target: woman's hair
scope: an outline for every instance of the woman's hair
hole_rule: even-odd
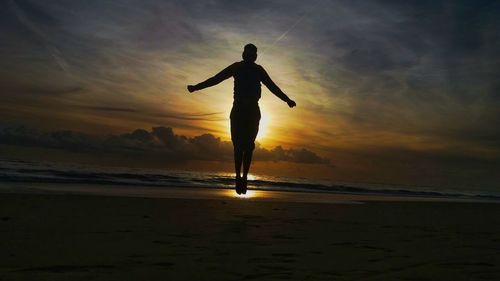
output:
[[[242,56],[244,61],[249,61],[253,62],[256,60],[257,56],[257,47],[254,45],[250,43],[244,46],[244,50]]]

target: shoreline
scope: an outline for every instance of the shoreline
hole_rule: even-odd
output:
[[[307,191],[284,190],[278,191],[274,190],[254,189],[249,189],[247,195],[237,195],[233,189],[229,188],[193,186],[194,187],[184,186],[179,187],[173,186],[159,186],[161,187],[150,186],[111,184],[102,185],[96,184],[66,183],[0,182],[0,193],[45,193],[104,196],[119,197],[152,198],[208,199],[215,200],[225,200],[272,201],[338,204],[359,204],[376,201],[389,202],[447,202],[470,203],[488,203],[499,204],[500,200],[485,198],[480,199],[474,198],[460,198],[440,196],[432,196],[365,194],[341,192]]]

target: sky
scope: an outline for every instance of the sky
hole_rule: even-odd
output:
[[[135,165],[198,169],[230,169],[232,158],[228,119],[232,101],[232,78],[212,88],[189,94],[185,85],[201,82],[241,58],[242,46],[251,42],[258,47],[258,64],[262,65],[282,90],[298,103],[293,110],[264,88],[260,103],[262,115],[254,172],[327,178],[338,181],[440,186],[448,188],[500,188],[500,47],[500,1],[332,1],[320,0],[228,1],[110,0],[64,1],[5,0],[0,3],[0,139],[5,157],[35,156],[48,160],[83,160],[98,163],[124,163],[124,158],[137,159]]]

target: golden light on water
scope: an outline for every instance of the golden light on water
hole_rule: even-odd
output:
[[[246,194],[240,194],[234,193],[235,195],[235,197],[243,199],[254,198],[255,196],[255,191],[251,190],[247,190]]]
[[[224,191],[225,195],[229,197],[244,199],[254,198],[257,197],[263,197],[263,193],[262,191],[252,190],[247,190],[247,194],[237,194],[234,188],[230,189],[228,189]],[[250,173],[246,176],[249,181],[253,181],[258,179],[259,178],[255,175]],[[220,173],[221,176],[233,177],[235,175],[232,173]]]
[[[247,190],[247,193],[245,194],[237,194],[235,190],[233,189],[229,189],[227,190],[226,191],[226,195],[233,198],[245,199],[256,198],[258,194],[257,191],[251,190]]]
[[[247,175],[247,180],[250,181],[258,180],[256,179],[258,178],[254,175],[250,173]]]

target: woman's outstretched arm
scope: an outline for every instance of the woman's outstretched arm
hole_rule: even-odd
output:
[[[284,101],[288,104],[290,108],[296,106],[296,103],[285,94],[272,80],[265,70],[261,66],[261,72],[262,70],[261,76],[261,80],[264,85],[275,95],[279,98]]]
[[[234,70],[233,64],[224,69],[220,72],[214,76],[202,82],[195,85],[188,85],[187,88],[189,92],[192,92],[216,85],[225,80],[233,76],[234,73],[233,68]]]

